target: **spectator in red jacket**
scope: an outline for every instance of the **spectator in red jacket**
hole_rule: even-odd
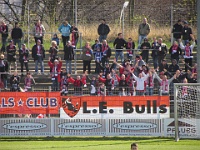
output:
[[[86,85],[85,77],[81,78],[80,76],[77,76],[76,79],[75,79],[71,77],[69,77],[69,82],[73,84],[74,86],[74,94],[75,96],[79,96],[83,94],[82,91],[82,87],[85,83]]]
[[[53,91],[58,91],[59,87],[60,87],[59,85],[61,78],[60,80],[60,76],[62,64],[61,58],[59,56],[59,60],[55,59],[53,64],[51,61],[51,58],[49,58],[48,66],[49,65],[51,69],[51,71],[52,86]]]
[[[112,78],[110,72],[108,75],[107,73],[106,79],[105,79],[101,77],[99,77],[99,81],[104,83],[106,87],[107,91],[107,95],[112,96],[110,95],[114,95],[113,94],[112,90],[114,90],[114,80]]]

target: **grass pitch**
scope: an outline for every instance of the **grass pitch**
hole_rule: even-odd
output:
[[[173,138],[167,138],[145,137],[22,137],[17,137],[13,138],[1,137],[0,140],[0,150],[130,150],[130,145],[134,142],[138,143],[139,147],[139,150],[200,150],[200,140],[188,140],[182,139],[178,142],[175,142]]]

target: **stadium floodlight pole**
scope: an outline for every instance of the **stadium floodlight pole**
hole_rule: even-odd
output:
[[[123,7],[121,12],[121,15],[120,15],[120,26],[121,26],[121,20],[122,20],[122,34],[124,38],[124,11],[126,7],[128,6],[129,3],[129,1],[124,2]],[[122,20],[123,19],[123,20]]]
[[[197,6],[196,4],[197,10],[197,41],[199,41],[200,41],[200,0],[197,0]],[[198,51],[200,48],[200,43],[198,42],[197,43],[197,82],[200,83],[200,53]]]
[[[173,11],[174,13],[173,6],[173,0],[170,0],[171,7],[170,5],[171,13],[171,31],[173,29]],[[173,33],[171,32],[171,45],[173,42]]]
[[[29,34],[30,30],[29,32],[30,28],[30,10],[29,1],[27,0],[26,3],[28,6],[28,48],[30,48],[30,38]]]

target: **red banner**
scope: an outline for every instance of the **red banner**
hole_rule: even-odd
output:
[[[58,114],[60,105],[59,106],[60,100],[60,93],[58,92],[1,92],[0,95],[0,114]]]

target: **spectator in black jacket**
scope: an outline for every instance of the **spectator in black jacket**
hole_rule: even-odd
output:
[[[127,56],[127,60],[128,58],[131,62],[133,59],[134,54],[135,56],[134,52],[135,46],[134,40],[133,42],[132,38],[129,38],[127,44],[126,42]]]
[[[73,59],[74,61],[74,48],[71,43],[72,42],[68,41],[67,44],[64,49],[64,59],[66,63],[66,69],[67,73],[71,74],[72,72],[72,63],[71,65],[72,61]]]
[[[169,50],[169,54],[171,54],[171,60],[176,59],[178,65],[179,63],[179,58],[182,54],[182,50],[181,49],[178,45],[177,41],[174,41],[173,45],[171,46]]]
[[[168,71],[168,65],[165,59],[163,59],[161,64],[159,64],[159,72],[163,72],[164,70],[164,69]]]
[[[175,74],[178,69],[179,71],[179,64],[178,66],[175,58],[173,61],[172,59],[172,63],[173,64],[169,65],[169,69],[168,70],[171,74]]]
[[[101,23],[98,27],[99,41],[102,42],[104,40],[106,40],[108,33],[109,35],[110,30],[109,26],[106,24],[105,19],[101,19]]]
[[[23,75],[23,64],[25,66],[26,70],[27,73],[29,71],[28,64],[29,58],[28,60],[29,54],[29,49],[27,49],[25,44],[22,44],[22,47],[19,51],[19,61],[21,65],[21,75]]]
[[[18,74],[16,70],[10,78],[10,87],[11,85],[10,91],[15,92],[13,91],[18,91],[19,93],[20,89],[19,85],[20,81],[20,76],[19,78]]]
[[[124,61],[124,57],[123,50],[122,49],[126,47],[126,42],[123,37],[122,33],[118,33],[118,36],[115,40],[113,44],[116,50],[116,52],[115,57],[117,62],[119,56],[120,56],[121,62],[122,64]]]
[[[8,46],[6,48],[7,54],[7,58],[9,70],[10,73],[11,71],[11,64],[15,65],[14,66],[14,70],[16,71],[17,69],[16,54],[16,46],[14,44],[13,40],[10,40],[10,42]]]
[[[20,29],[19,25],[17,21],[15,24],[15,26],[12,30],[11,34],[12,40],[13,40],[15,45],[18,44],[19,51],[21,48],[21,38],[23,37],[23,33],[21,27]]]
[[[71,38],[72,36],[72,40],[71,41],[73,46],[76,47],[78,42],[79,37],[79,33],[78,28],[74,25],[72,25],[70,31],[72,33]]]
[[[32,49],[32,58],[34,59],[35,65],[35,74],[38,74],[38,63],[40,63],[41,73],[44,74],[44,64],[43,60],[45,57],[45,50],[43,46],[44,45],[42,45],[40,40],[37,40],[37,44],[34,45]]]
[[[141,44],[140,48],[142,51],[141,55],[143,60],[147,63],[148,63],[149,54],[149,50],[151,47],[150,43],[149,43],[147,38],[144,38],[144,42]]]
[[[188,22],[186,21],[184,21],[184,26],[182,30],[182,36],[183,44],[186,45],[186,43],[187,43],[192,40],[191,35],[193,34],[192,31],[192,30],[189,26]]]
[[[159,38],[158,41],[156,48],[157,50],[158,48],[158,64],[160,64],[163,59],[164,59],[166,55],[168,50],[167,49],[167,45],[164,43],[163,42],[162,38]]]
[[[179,41],[177,40],[181,39],[182,32],[183,26],[182,25],[182,21],[179,19],[176,24],[173,25],[172,34],[173,32],[173,39],[174,37],[173,41]]]

